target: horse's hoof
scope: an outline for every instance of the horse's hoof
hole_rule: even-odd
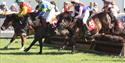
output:
[[[60,48],[57,50],[60,51]]]
[[[4,47],[3,49],[8,49],[8,47]]]
[[[21,49],[18,50],[24,51],[25,50],[23,46]]]
[[[28,52],[29,49],[25,49],[24,52]]]
[[[76,52],[71,52],[71,54],[74,54]]]
[[[64,48],[59,48],[58,51],[60,51]]]
[[[38,52],[38,54],[42,54],[42,52]]]

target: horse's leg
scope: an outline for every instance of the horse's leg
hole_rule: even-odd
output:
[[[58,51],[63,50],[61,49],[66,49],[64,48],[68,45],[69,39],[66,37],[65,36],[64,43],[59,47]]]
[[[40,50],[38,54],[42,54],[43,42],[44,41],[43,38],[38,40],[39,42]]]
[[[35,39],[34,39],[30,45],[29,47],[24,50],[25,52],[29,51],[32,46],[39,40]]]
[[[14,34],[10,41],[4,48],[5,49],[7,49],[10,44],[16,39],[17,35],[15,34]]]
[[[20,36],[21,38],[21,49],[19,50],[24,50],[24,43],[25,43],[27,38],[26,35],[22,35]]]
[[[75,46],[76,42],[75,41],[75,35],[73,35],[69,43],[71,44],[71,50],[72,48],[71,53],[74,53],[76,47]]]

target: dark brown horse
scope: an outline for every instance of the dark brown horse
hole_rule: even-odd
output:
[[[30,26],[26,27],[26,28],[30,27],[29,28],[34,30],[35,32],[35,34],[34,39],[32,43],[25,51],[27,50],[28,51],[38,40],[40,44],[40,52],[38,53],[42,53],[42,47],[43,47],[42,43],[43,41],[41,40],[47,37],[47,34],[49,34],[48,31],[48,26],[52,26],[52,24],[46,23],[46,21],[41,17],[37,17],[36,13],[31,13],[29,14],[28,15],[29,19],[28,19]],[[14,41],[17,36],[21,36],[22,42],[22,48],[24,45],[24,41],[25,43],[24,39],[26,39],[26,36],[23,36],[22,38],[22,34],[20,30],[21,28],[22,30],[21,26],[18,25],[20,25],[18,16],[16,15],[18,14],[9,14],[11,15],[7,15],[5,20],[1,28],[3,30],[7,29],[11,24],[14,28],[14,32],[15,31],[14,35],[11,40],[10,43],[5,46],[6,49],[13,41]],[[61,28],[61,31],[59,31],[59,35],[61,35],[67,38],[69,32],[64,30],[67,30],[65,25],[60,25],[65,27]],[[54,32],[56,31],[52,30],[56,28],[51,28],[50,32]],[[55,20],[56,19],[57,21],[56,17],[55,19],[52,20]],[[61,22],[61,24],[63,23],[65,22]],[[56,30],[58,29],[57,27]],[[57,32],[56,34],[58,34]]]
[[[91,34],[90,36],[86,36],[85,31],[87,31],[83,28],[85,28],[83,24],[82,25],[82,20],[80,19],[78,19],[74,21],[69,21],[71,22],[67,24],[70,25],[66,28],[68,28],[68,31],[69,29],[71,33],[70,38],[69,44],[73,45],[72,46],[72,51],[74,51],[77,40],[78,41],[82,39],[82,41],[84,41],[94,39],[94,37],[100,33],[108,33],[110,32],[106,31],[110,29],[110,25],[109,25],[111,22],[110,17],[107,13],[101,12],[99,13],[98,13],[90,17],[87,22],[89,29],[89,30]],[[72,20],[74,20],[73,18]]]
[[[56,35],[60,35],[64,37],[65,37],[66,42],[67,41],[69,36],[68,37],[69,33],[69,32],[66,25],[65,27],[65,25],[69,24],[65,22],[67,21],[64,22],[63,19],[60,21],[59,20],[57,24],[56,22],[57,25],[58,26],[53,28],[53,24],[49,23],[48,23],[41,17],[39,17],[40,21],[39,23],[41,23],[41,25],[36,27],[35,28],[35,36],[33,41],[30,45],[29,47],[24,50],[25,52],[29,51],[34,44],[38,41],[40,45],[40,49],[39,54],[43,53],[42,52],[43,42],[45,37],[45,40],[52,36]],[[58,17],[62,17],[62,15],[60,16],[59,14],[56,19],[55,17],[53,20],[58,20],[61,18],[57,19]],[[32,17],[32,16],[31,15],[31,17]],[[53,33],[54,33],[54,34],[53,35]],[[43,39],[43,40],[42,41],[42,39]]]
[[[26,37],[27,35],[26,34],[28,33],[27,29],[30,29],[31,34],[33,32],[34,32],[33,28],[30,27],[32,26],[29,26],[29,25],[25,23],[25,25],[22,25],[20,22],[19,18],[17,14],[8,14],[10,15],[6,15],[6,17],[2,26],[1,25],[1,30],[6,30],[9,26],[13,26],[15,34],[14,32],[14,34],[10,41],[4,48],[8,48],[9,45],[15,40],[17,36],[20,36],[21,37],[21,41],[22,47],[20,50],[24,50],[24,44],[26,41]],[[31,31],[32,29],[32,32]]]
[[[115,40],[113,42],[113,44],[117,45],[117,43],[114,42],[118,40],[120,40],[121,37],[122,39],[121,43],[120,41],[118,41],[118,45],[119,44],[122,43],[122,47],[121,52],[120,54],[125,56],[125,44],[124,46],[125,42],[124,44],[125,36],[125,28],[123,19],[118,19],[117,17],[117,21],[116,21],[112,23],[111,24],[111,19],[109,15],[107,13],[103,12],[99,13],[93,16],[92,19],[96,19],[97,19],[101,22],[102,26],[101,30],[99,32],[102,36],[99,37],[98,40],[100,38],[100,40],[104,41],[102,40],[105,38],[103,36],[107,36],[107,35],[111,36],[104,40],[113,40],[111,39]],[[97,36],[93,36],[93,38],[98,37],[98,34]],[[112,41],[108,43],[109,46],[112,42]],[[115,36],[119,37],[114,39]],[[104,38],[102,38],[100,37],[103,37]],[[98,20],[94,20],[96,21]],[[101,43],[103,44],[105,43]],[[93,46],[92,44],[91,46]]]
[[[110,21],[112,20],[108,14],[109,13],[101,12],[97,14],[92,17],[92,19],[95,19],[96,18],[101,22],[102,26],[101,30],[98,32],[103,33],[108,34],[106,33],[111,34],[124,36],[125,32],[124,34],[125,29],[123,19],[120,19],[116,17],[116,21],[112,22],[114,21]]]

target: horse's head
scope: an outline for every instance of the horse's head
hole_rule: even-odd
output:
[[[12,23],[15,17],[15,14],[8,14],[10,15],[6,15],[6,17],[3,24],[2,23],[1,30],[6,30],[11,24],[12,26]]]

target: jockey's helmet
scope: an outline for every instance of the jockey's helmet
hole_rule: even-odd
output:
[[[17,3],[24,2],[24,0],[16,0],[15,2]]]
[[[111,3],[115,0],[102,0],[103,2],[107,3]]]
[[[71,0],[71,2],[72,4],[77,3],[79,3],[79,0]]]
[[[40,3],[45,0],[34,0],[38,3]]]

